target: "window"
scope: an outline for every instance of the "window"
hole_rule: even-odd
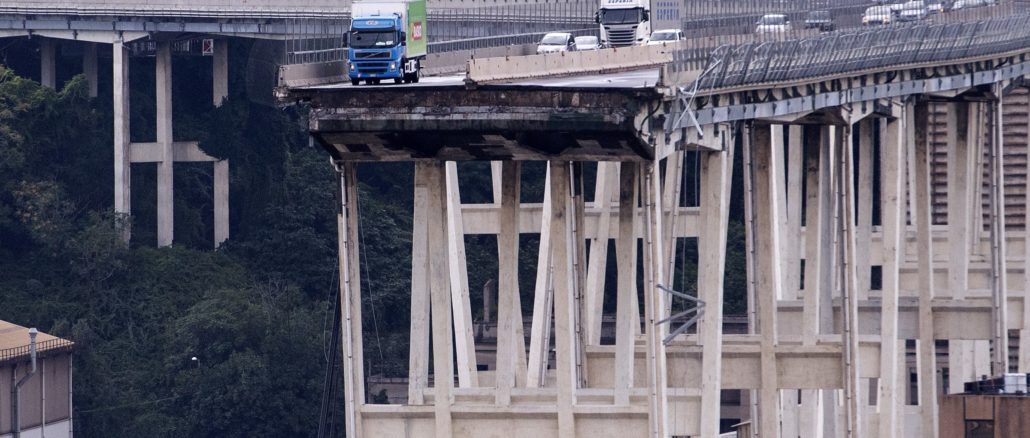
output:
[[[370,31],[360,30],[358,31],[353,31],[350,40],[350,47],[355,48],[392,47],[398,45],[398,32],[392,30],[380,31]]]

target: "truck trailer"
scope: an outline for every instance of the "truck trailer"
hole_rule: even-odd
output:
[[[347,34],[348,52],[348,76],[353,86],[357,85],[363,80],[368,84],[377,84],[384,79],[393,79],[395,83],[411,83],[418,82],[421,68],[427,53],[426,0],[395,0],[391,1],[356,1],[351,6],[351,27]]]

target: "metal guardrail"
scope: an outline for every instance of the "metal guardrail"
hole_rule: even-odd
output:
[[[714,50],[704,69],[712,71],[699,79],[699,90],[714,89],[774,82],[796,81],[824,76],[911,64],[928,63],[961,59],[973,56],[1003,53],[1030,47],[1030,14],[960,23],[897,25],[868,30],[834,33],[818,37],[784,41],[755,42],[739,45],[725,45]],[[678,63],[686,63],[687,54],[680,54]]]
[[[45,354],[57,351],[71,348],[74,344],[73,342],[60,338],[56,338],[45,341],[36,343],[37,354]],[[25,345],[21,346],[0,350],[0,363],[6,363],[30,355],[30,345]]]

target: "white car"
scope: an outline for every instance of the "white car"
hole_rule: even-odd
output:
[[[583,51],[596,50],[600,49],[600,45],[596,36],[578,36],[574,38],[574,50],[579,51]]]
[[[572,35],[570,33],[562,32],[546,33],[538,46],[536,52],[538,54],[563,52],[572,50],[574,42]]]
[[[659,45],[668,42],[678,41],[683,39],[683,31],[676,29],[666,29],[664,30],[660,30],[654,31],[646,41],[646,45]]]
[[[791,25],[785,14],[766,14],[760,18],[756,25],[755,33],[768,33],[789,32],[791,29]]]
[[[916,21],[924,19],[930,14],[925,4],[922,0],[914,0],[903,4],[900,12],[898,15],[898,21]]]
[[[867,9],[866,10],[862,18],[862,25],[890,24],[893,20],[893,13],[890,6],[874,6]]]

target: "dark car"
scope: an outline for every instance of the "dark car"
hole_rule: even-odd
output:
[[[804,21],[804,27],[807,29],[817,28],[823,32],[833,31],[835,27],[829,11],[820,10],[818,11],[810,11],[807,15]]]

